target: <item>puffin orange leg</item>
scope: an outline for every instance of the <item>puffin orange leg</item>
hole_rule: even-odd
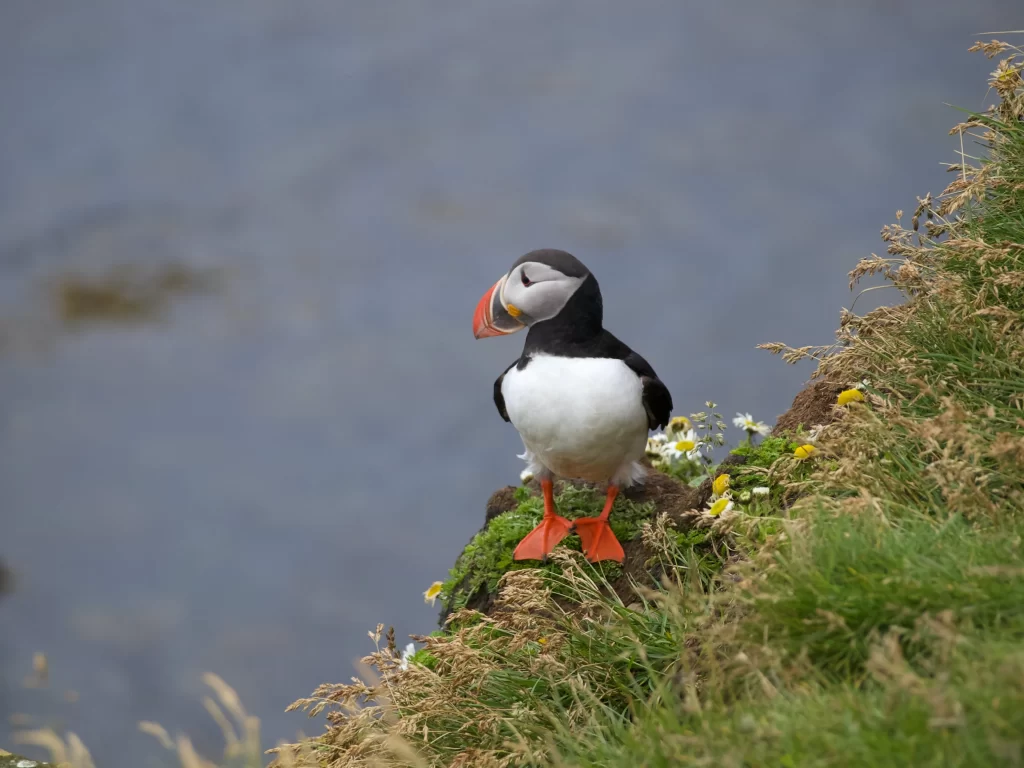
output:
[[[519,543],[513,554],[514,560],[543,560],[565,536],[569,534],[572,524],[569,520],[557,514],[554,504],[553,495],[553,482],[549,478],[541,481],[544,504],[544,512],[542,520],[538,526],[534,529]]]
[[[605,560],[614,560],[620,563],[624,562],[624,550],[612,531],[608,519],[615,499],[619,490],[617,486],[611,485],[608,489],[607,496],[604,508],[599,517],[591,518],[579,518],[574,521],[575,531],[580,537],[583,551],[589,561],[594,562]]]

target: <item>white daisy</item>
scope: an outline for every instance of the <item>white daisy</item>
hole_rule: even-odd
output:
[[[534,477],[533,473],[529,469],[525,469],[521,472],[520,477],[521,483],[524,485],[528,484]]]
[[[669,438],[663,433],[656,433],[648,438],[645,453],[653,462],[664,458],[664,450]]]
[[[697,461],[701,459],[701,454],[700,449],[701,445],[694,430],[691,429],[677,435],[677,440],[665,444],[662,449],[662,454],[671,461],[679,461],[684,459],[690,461]]]
[[[771,428],[763,422],[755,421],[750,413],[737,413],[737,416],[732,420],[735,427],[743,429],[750,434],[759,434],[766,437],[770,432]]]
[[[766,486],[759,486],[752,489],[752,494],[756,496],[768,496],[770,493],[770,488]]]
[[[399,662],[399,667],[402,671],[408,669],[410,660],[416,651],[415,645],[413,643],[409,643],[405,648],[402,654],[400,664]]]

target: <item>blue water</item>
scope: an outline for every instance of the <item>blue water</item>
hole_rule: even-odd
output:
[[[420,593],[444,572],[480,522],[489,492],[518,478],[520,443],[490,403],[493,378],[517,355],[522,337],[473,342],[470,317],[478,297],[522,253],[541,246],[570,249],[592,268],[604,286],[607,326],[648,358],[674,393],[678,414],[700,410],[707,399],[771,422],[810,374],[753,349],[759,342],[828,343],[841,307],[851,303],[845,275],[859,257],[882,248],[877,230],[921,194],[942,189],[956,144],[945,133],[959,117],[946,103],[979,110],[993,101],[984,84],[993,63],[965,51],[980,32],[1024,27],[1018,0],[833,2],[455,2],[56,0],[4,0],[0,19],[0,556],[18,575],[17,591],[0,600],[0,744],[9,746],[16,713],[78,732],[103,766],[164,765],[171,759],[134,727],[143,718],[189,734],[212,757],[220,735],[199,704],[207,669],[222,675],[263,723],[267,743],[322,728],[282,709],[323,681],[347,681],[376,621],[395,623],[400,635],[431,630],[437,617]],[[54,317],[46,282],[70,271],[101,272],[111,265],[172,263],[225,272],[222,292],[185,298],[159,323],[64,330]],[[23,689],[34,651],[48,654],[50,687]]]

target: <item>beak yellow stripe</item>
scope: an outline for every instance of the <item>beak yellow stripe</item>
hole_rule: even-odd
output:
[[[513,304],[507,304],[506,308],[509,314],[514,318],[518,318],[523,312]]]

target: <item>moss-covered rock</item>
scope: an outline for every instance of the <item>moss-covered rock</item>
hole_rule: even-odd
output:
[[[512,559],[515,546],[542,520],[543,504],[538,483],[532,482],[527,486],[503,488],[488,500],[485,525],[467,545],[454,564],[442,588],[443,608],[440,619],[442,626],[450,613],[467,607],[487,613],[492,606],[498,583],[507,571],[533,567],[556,574],[559,566],[533,561],[517,562]],[[644,523],[664,512],[679,520],[683,512],[700,507],[710,495],[701,488],[693,488],[657,471],[651,471],[644,485],[624,492],[616,499],[610,518],[612,530],[623,546],[627,558],[623,564],[607,561],[594,565],[598,572],[618,590],[628,591],[632,580],[647,581],[654,577],[647,562],[650,556],[643,546],[640,535]],[[603,508],[605,495],[603,490],[585,484],[557,482],[555,500],[559,513],[569,519],[599,515]],[[579,537],[572,533],[558,546],[580,551]],[[685,546],[700,546],[705,538],[702,533],[680,539]]]

